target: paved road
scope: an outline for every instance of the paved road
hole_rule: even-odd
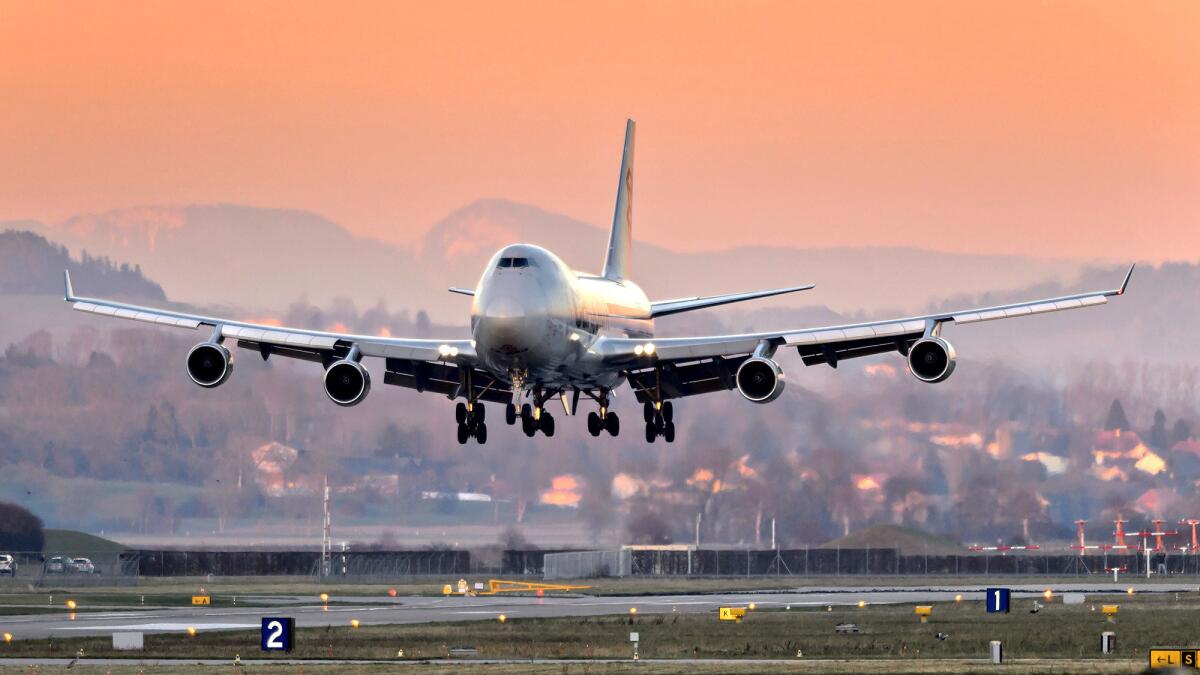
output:
[[[774,608],[857,604],[860,600],[872,604],[898,604],[951,601],[960,593],[966,599],[984,600],[983,586],[941,586],[925,588],[865,588],[843,587],[765,592],[745,592],[695,595],[535,597],[516,596],[364,598],[360,596],[331,597],[329,608],[318,604],[279,606],[288,602],[309,602],[312,596],[244,598],[254,606],[154,608],[76,613],[73,619],[67,613],[0,616],[0,632],[12,633],[15,639],[96,635],[107,635],[117,631],[140,631],[148,633],[181,632],[192,626],[199,631],[258,629],[264,616],[293,616],[298,627],[342,626],[357,618],[361,625],[424,623],[438,621],[492,620],[502,614],[512,618],[611,615],[625,613],[635,606],[640,614],[714,612],[718,606],[744,606],[752,602],[763,608]],[[1054,585],[1054,592],[1124,593],[1130,584],[1082,583]],[[1140,592],[1169,593],[1199,590],[1196,584],[1157,584],[1133,585]],[[1015,597],[1038,597],[1045,587],[1009,583]]]

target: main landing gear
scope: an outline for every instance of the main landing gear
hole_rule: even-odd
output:
[[[599,436],[603,431],[607,431],[611,436],[616,437],[620,431],[620,421],[617,413],[609,411],[609,390],[600,390],[599,396],[588,391],[588,395],[599,403],[599,412],[590,412],[587,417],[587,430],[594,437]]]
[[[673,443],[675,436],[675,426],[673,422],[673,404],[669,401],[664,401],[657,405],[651,401],[646,401],[643,407],[645,424],[645,437],[647,442],[653,443],[657,437],[661,436],[669,443]]]
[[[522,405],[519,412],[515,404],[510,403],[506,407],[506,423],[513,426],[519,420],[526,436],[533,437],[540,430],[548,437],[553,437],[555,430],[555,418],[541,406],[535,407],[528,403]]]
[[[487,427],[485,423],[485,408],[482,404],[477,402],[469,406],[465,403],[460,401],[456,406],[455,415],[458,426],[457,431],[457,439],[460,444],[466,444],[467,440],[473,437],[481,444],[485,444],[487,439]]]

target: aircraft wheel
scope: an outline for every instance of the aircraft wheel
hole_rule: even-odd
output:
[[[649,424],[654,420],[655,412],[654,406],[651,401],[647,400],[643,406],[644,421]]]
[[[612,437],[618,436],[620,429],[620,422],[617,413],[609,412],[604,419],[604,424],[606,429]]]
[[[465,403],[460,401],[456,404],[455,415],[456,422],[460,425],[466,424],[467,416],[467,407]]]
[[[668,421],[665,426],[663,433],[664,440],[668,443],[673,443],[675,439],[675,427],[674,423]]]
[[[522,417],[522,427],[523,431],[527,437],[532,437],[536,434],[537,428],[534,421],[531,416],[527,417]]]
[[[604,426],[599,416],[596,412],[590,412],[587,417],[587,427],[589,434],[595,437],[599,436]]]
[[[474,422],[481,425],[485,422],[486,412],[485,406],[480,401],[475,403],[472,416]]]
[[[478,427],[475,431],[475,436],[479,444],[486,444],[487,438],[487,425],[481,422]]]
[[[522,405],[520,414],[523,419],[533,420],[532,406],[527,403]]]
[[[671,401],[664,401],[662,405],[662,415],[664,420],[669,423],[673,421],[673,405]]]
[[[515,404],[510,403],[506,405],[505,412],[505,420],[508,425],[514,425],[517,419],[517,408]]]
[[[648,443],[652,443],[655,441],[657,434],[657,429],[656,425],[652,422],[648,422],[645,426],[645,438]]]
[[[541,430],[548,437],[553,437],[555,430],[555,420],[553,416],[547,412],[543,412],[539,421]]]
[[[459,444],[465,445],[469,436],[469,432],[467,426],[461,423],[457,427],[457,440]]]

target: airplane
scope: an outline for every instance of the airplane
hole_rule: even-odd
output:
[[[748,401],[764,405],[780,397],[786,380],[775,355],[780,348],[795,348],[806,366],[822,364],[835,368],[844,360],[891,352],[905,356],[910,373],[925,384],[945,381],[955,370],[957,351],[943,335],[944,325],[974,323],[1106,304],[1109,297],[1123,295],[1134,270],[1132,265],[1118,288],[1010,304],[843,325],[756,333],[655,339],[655,319],[693,310],[812,289],[813,284],[758,291],[652,302],[632,280],[632,211],[635,123],[631,118],[626,125],[615,212],[600,274],[577,272],[547,249],[522,243],[505,246],[492,256],[474,289],[453,288],[449,291],[471,297],[470,339],[434,340],[371,336],[263,325],[76,296],[68,272],[64,273],[64,297],[75,310],[173,327],[209,331],[209,337],[192,348],[185,359],[188,375],[199,387],[215,388],[229,379],[234,359],[226,340],[268,359],[274,355],[321,363],[326,394],[337,406],[355,406],[367,398],[372,380],[364,359],[383,359],[383,383],[443,395],[454,401],[458,443],[487,441],[485,402],[503,405],[507,425],[520,424],[526,436],[555,434],[555,416],[545,408],[550,399],[559,398],[566,416],[575,416],[582,395],[597,406],[587,416],[587,431],[593,436],[620,434],[620,419],[610,408],[615,389],[627,382],[642,407],[646,442],[676,439],[673,399],[735,389]]]

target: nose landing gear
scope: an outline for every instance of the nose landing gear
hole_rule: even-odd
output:
[[[645,431],[646,442],[653,443],[657,437],[662,437],[669,443],[673,443],[675,436],[675,426],[673,422],[673,404],[669,401],[663,401],[657,405],[651,401],[646,401],[643,406],[644,418],[646,424]]]
[[[457,438],[459,444],[466,444],[467,440],[473,437],[481,444],[485,444],[487,439],[487,428],[485,422],[486,410],[482,403],[477,402],[469,406],[465,402],[460,402],[456,405],[455,416],[458,425]]]

